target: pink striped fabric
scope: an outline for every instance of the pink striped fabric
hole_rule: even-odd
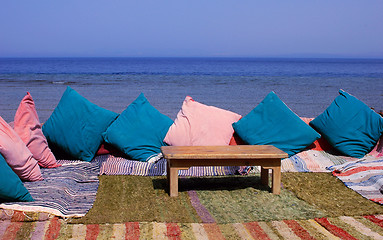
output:
[[[90,240],[99,239],[130,239],[134,240],[145,239],[165,239],[169,240],[188,239],[282,239],[334,239],[338,238],[343,239],[383,239],[382,215],[358,217],[348,217],[322,218],[303,220],[286,220],[267,222],[230,223],[226,224],[208,223],[178,223],[172,222],[168,223],[154,222],[131,222],[108,224],[71,224],[62,219],[55,217],[40,221],[29,222],[21,212],[15,212],[13,217],[3,218],[0,221],[0,239],[5,239],[9,240],[18,239],[50,239],[48,240],[61,239],[78,238]]]

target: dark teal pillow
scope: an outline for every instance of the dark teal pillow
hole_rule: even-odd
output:
[[[363,157],[373,149],[383,132],[383,118],[358,99],[342,90],[339,90],[339,96],[335,98],[331,105],[321,114],[316,118],[310,122],[310,125],[323,135],[330,144],[341,153],[352,157],[359,158]]]
[[[43,125],[42,130],[48,141],[49,145],[53,150],[58,148],[74,158],[86,161],[91,161],[94,157],[103,140],[102,134],[118,116],[118,114],[100,107],[92,103],[83,97],[70,87],[67,87],[58,105],[49,118]]]
[[[295,154],[301,151],[321,136],[302,120],[283,103],[273,91],[267,95],[265,99],[247,115],[232,125],[235,131],[245,143],[253,145],[272,145],[284,151],[290,156]]]
[[[138,98],[127,107],[120,115],[117,119],[107,130],[103,135],[104,141],[116,147],[130,158],[136,160],[143,161],[143,162],[147,161],[152,157],[160,153],[160,147],[166,145],[163,141],[169,128],[173,122],[170,118],[160,112],[151,105],[142,93],[141,93]]]
[[[25,202],[30,201],[34,201],[32,197],[28,191],[24,186],[21,180],[20,179],[13,171],[6,162],[3,156],[0,153],[0,202],[13,201],[21,201]]]

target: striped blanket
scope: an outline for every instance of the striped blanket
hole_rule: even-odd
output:
[[[306,220],[288,220],[261,222],[232,223],[228,224],[206,223],[171,223],[149,222],[129,222],[114,224],[68,224],[63,220],[56,217],[46,220],[31,222],[27,222],[15,221],[14,218],[26,218],[22,213],[15,213],[13,217],[4,218],[0,222],[0,238],[3,239],[248,239],[353,239],[383,239],[383,216],[379,215],[355,217],[317,218]]]
[[[349,162],[355,161],[355,158],[339,155],[333,152],[320,151],[314,150],[306,150],[299,153],[288,158],[282,160],[281,172],[329,172],[333,171],[327,168],[336,165],[340,165]],[[361,159],[368,160],[373,160],[377,159],[374,155],[369,154]]]
[[[104,174],[107,175],[127,175],[150,176],[162,176],[166,175],[166,161],[163,157],[155,163],[141,162],[127,159],[110,155],[103,155],[96,157],[97,161],[101,162],[100,175]],[[210,167],[192,167],[187,170],[179,170],[179,176],[209,176],[230,175],[237,174],[241,168],[236,166],[212,166]]]
[[[337,177],[348,187],[352,189],[360,194],[366,198],[378,203],[383,204],[383,158],[378,159],[362,159],[344,163],[344,164],[333,166],[331,166],[327,169],[333,171],[333,175]]]
[[[344,163],[355,160],[354,158],[333,154],[329,152],[312,150],[307,150],[282,160],[282,172],[331,172],[327,167]],[[100,170],[100,175],[127,175],[150,176],[162,176],[166,175],[166,160],[162,158],[156,163],[141,162],[127,159],[120,157],[116,157],[112,155],[102,155],[96,157],[95,160],[101,163]],[[245,170],[245,166],[212,166],[210,167],[192,167],[187,170],[179,170],[179,176],[214,176],[240,174]],[[259,173],[261,168],[254,166],[252,173]],[[372,159],[376,158],[367,154],[365,158]]]
[[[281,166],[282,172],[332,172],[328,167],[354,161],[356,158],[338,155],[334,152],[330,152],[313,150],[306,150],[282,160]],[[166,160],[162,158],[156,163],[141,162],[127,159],[120,157],[116,157],[112,155],[102,155],[95,158],[96,161],[100,162],[100,175],[127,175],[150,176],[162,176],[166,175]],[[209,167],[192,167],[187,170],[179,170],[179,176],[212,176],[227,175],[240,174],[245,171],[245,167],[237,166],[213,166]],[[363,159],[368,159],[373,160],[377,158],[377,155],[372,153],[365,156]],[[254,173],[260,173],[260,168],[255,166],[252,171]]]
[[[44,212],[63,217],[77,217],[84,216],[90,209],[92,207],[95,200],[99,182],[98,178],[100,162],[96,161],[88,162],[78,161],[74,162],[66,161],[60,161],[58,162],[64,165],[58,168],[40,169],[45,180],[36,182],[25,182],[24,185],[35,200],[34,202],[17,202],[0,204],[0,208],[5,209],[9,209],[30,212]]]
[[[360,159],[339,155],[339,153],[332,151],[328,151],[306,150],[301,152],[286,159],[282,160],[282,172],[331,172],[330,166],[340,165],[358,160],[361,161],[371,161],[383,158],[383,135],[382,135],[375,147],[371,152]]]

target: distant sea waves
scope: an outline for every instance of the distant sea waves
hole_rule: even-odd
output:
[[[58,103],[66,87],[70,86],[92,102],[107,109],[120,113],[142,92],[159,111],[174,119],[185,97],[189,95],[199,102],[229,110],[244,115],[253,109],[270,91],[274,91],[290,108],[300,116],[309,117],[316,117],[327,107],[338,94],[338,89],[343,89],[377,110],[383,110],[383,60],[353,59],[273,59],[229,58],[55,58],[57,59],[0,59],[0,115],[7,121],[12,121],[16,110],[20,101],[28,90],[35,101],[41,122],[46,121]]]
[[[25,85],[23,86],[32,85],[30,86],[39,85],[56,84],[69,85],[76,84],[76,82],[74,81],[63,81],[65,80],[59,81],[32,79],[28,80],[22,79],[1,79],[2,82],[0,84],[3,86],[14,87],[18,85]]]

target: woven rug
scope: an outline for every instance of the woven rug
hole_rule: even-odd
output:
[[[13,202],[0,204],[0,208],[17,210],[31,212],[41,211],[63,217],[77,217],[84,216],[91,208],[96,198],[99,183],[98,176],[100,163],[97,161],[88,162],[78,161],[73,162],[69,161],[57,161],[64,166],[48,169],[42,168],[41,170],[44,180],[36,182],[24,182],[24,185],[28,190],[35,201],[33,202]]]
[[[129,222],[118,224],[93,224],[89,225],[77,224],[68,224],[63,220],[56,217],[44,221],[26,222],[18,222],[11,218],[0,221],[0,238],[3,239],[114,239],[244,239],[248,240],[255,239],[345,239],[383,239],[383,215],[376,215],[374,216],[353,217],[319,218],[307,220],[290,220],[263,222],[255,222],[224,224],[208,223],[189,223]]]

